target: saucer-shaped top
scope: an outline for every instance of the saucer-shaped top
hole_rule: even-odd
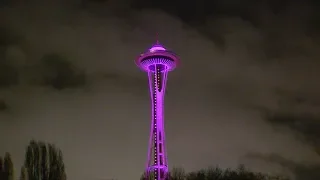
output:
[[[160,44],[158,43],[154,45],[148,50],[148,51],[142,54],[136,59],[136,63],[142,70],[147,71],[156,71],[154,70],[158,69],[161,71],[168,70],[166,71],[171,71],[176,68],[177,64],[178,66],[179,59],[173,52],[169,51],[164,47]]]

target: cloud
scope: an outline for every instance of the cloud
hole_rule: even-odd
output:
[[[37,68],[42,70],[42,71],[38,76],[43,78],[42,82],[39,82],[44,85],[49,85],[56,89],[62,89],[82,86],[85,85],[85,74],[82,72],[77,72],[77,70],[69,62],[69,61],[62,56],[58,54],[47,54],[42,57],[40,61],[41,64]]]
[[[254,18],[247,18],[243,15],[217,16],[208,17],[205,24],[193,26],[161,10],[148,9],[136,10],[125,6],[125,11],[118,11],[121,6],[104,3],[82,4],[78,1],[50,2],[31,1],[22,5],[18,3],[9,8],[2,8],[0,13],[4,20],[0,27],[7,29],[2,41],[3,69],[0,73],[0,82],[4,81],[1,91],[4,100],[10,102],[10,113],[1,117],[9,120],[2,124],[2,132],[14,139],[8,142],[4,135],[0,141],[14,155],[16,164],[21,164],[24,146],[30,138],[51,141],[61,147],[65,155],[69,179],[86,179],[94,177],[110,177],[125,178],[138,177],[143,168],[147,144],[149,104],[146,75],[135,67],[134,58],[154,42],[156,32],[160,33],[160,42],[172,49],[180,55],[182,62],[180,67],[169,75],[166,110],[168,150],[171,165],[184,166],[188,171],[215,164],[225,167],[235,167],[242,162],[246,162],[248,167],[270,172],[278,172],[276,165],[270,164],[266,166],[261,162],[247,163],[247,154],[253,152],[261,154],[276,154],[302,166],[315,165],[320,161],[313,144],[300,137],[314,140],[318,137],[317,133],[311,133],[310,128],[317,125],[319,90],[318,82],[319,68],[317,60],[319,56],[318,35],[313,31],[314,27],[301,24],[310,18],[311,11],[296,21],[290,19],[289,15],[296,12],[294,6],[278,14],[261,5],[262,11],[254,10]],[[128,169],[127,175],[123,173],[123,169]],[[284,123],[283,117],[290,119]],[[301,136],[297,138],[297,131]]]
[[[7,108],[8,110],[8,106],[5,101],[1,100],[0,103],[0,111],[5,111]]]
[[[320,175],[319,171],[320,167],[318,164],[314,165],[310,165],[298,164],[292,161],[275,154],[264,155],[258,154],[250,154],[248,157],[255,159],[260,159],[273,163],[279,164],[285,168],[289,169],[293,172],[295,180],[302,180],[308,178],[306,179],[314,180],[318,179],[320,176]]]

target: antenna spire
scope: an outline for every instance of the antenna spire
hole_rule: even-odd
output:
[[[156,33],[156,44],[160,44],[159,41],[158,37],[158,33]]]

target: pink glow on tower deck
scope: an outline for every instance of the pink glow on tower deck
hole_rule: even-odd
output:
[[[149,49],[149,50],[142,54],[137,58],[135,62],[138,67],[145,71],[154,71],[156,70],[152,67],[157,64],[159,65],[163,65],[161,71],[165,69],[168,71],[171,71],[175,69],[178,65],[180,61],[179,59],[173,52],[169,51],[164,47],[160,44],[158,43],[154,45]]]
[[[166,49],[164,47],[160,46],[154,46],[148,50],[150,51],[148,52],[154,53],[152,52],[161,51],[166,51]]]

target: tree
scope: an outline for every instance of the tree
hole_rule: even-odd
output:
[[[172,172],[169,172],[170,180],[184,180],[186,176],[185,170],[182,168],[174,168],[170,171]]]
[[[148,177],[147,172],[145,172],[141,175],[140,180],[147,180]]]
[[[25,159],[25,166],[27,169],[28,176],[28,180],[65,180],[66,178],[65,167],[64,165],[62,151],[54,146],[53,144],[50,144],[42,142],[36,142],[35,140],[31,140],[26,150]]]
[[[38,160],[39,156],[37,152],[38,152],[38,148],[37,143],[36,141],[32,140],[29,144],[26,151],[25,157],[25,161],[24,165],[27,169],[28,175],[28,179],[31,180],[39,180],[38,176],[39,176],[38,170],[39,170]]]
[[[63,157],[62,152],[61,150],[56,148],[54,145],[50,144],[48,145],[49,149],[49,151],[50,157],[49,155],[50,161],[50,167],[49,176],[49,180],[64,180],[66,179],[65,168],[63,161]]]
[[[49,160],[47,148],[46,144],[45,144],[41,142],[40,144],[39,142],[39,146],[41,151],[41,162],[39,172],[40,170],[41,176],[41,180],[48,180],[49,178],[49,163],[48,165]]]
[[[0,180],[4,180],[4,174],[3,163],[4,165],[3,159],[4,158],[0,157]]]
[[[208,179],[221,179],[221,178],[223,174],[223,172],[220,168],[216,167],[214,168],[210,167],[209,169],[208,167],[206,174]]]
[[[14,169],[12,159],[11,160],[11,155],[7,152],[5,155],[4,159],[3,172],[3,179],[6,180],[14,180]]]
[[[27,169],[23,166],[21,169],[20,180],[28,180],[28,178]]]
[[[228,169],[224,170],[218,167],[212,168],[212,167],[205,169],[188,173],[185,172],[184,169],[180,168],[173,168],[169,174],[170,174],[170,180],[288,180],[290,179],[284,177],[278,176],[272,176],[260,173],[256,173],[251,171],[247,169],[242,165],[240,165],[236,170]],[[140,180],[147,180],[146,176],[142,176]]]

